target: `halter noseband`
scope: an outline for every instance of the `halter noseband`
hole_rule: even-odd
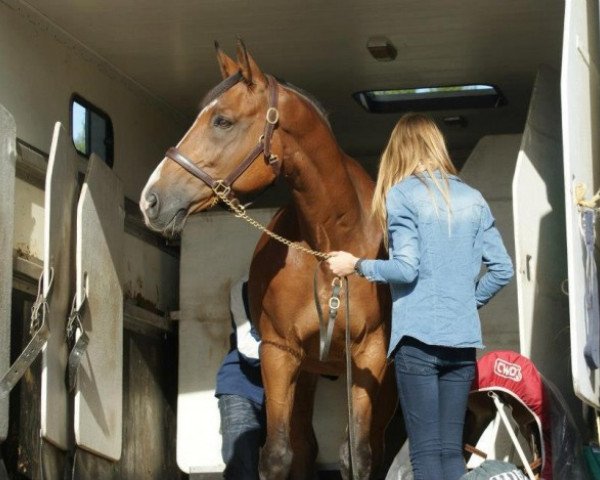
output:
[[[257,145],[250,151],[242,162],[224,179],[215,179],[184,155],[175,147],[169,148],[165,156],[176,162],[192,175],[207,184],[219,198],[225,197],[231,199],[235,198],[231,185],[241,176],[261,153],[272,168],[278,177],[280,169],[280,164],[277,156],[271,153],[271,143],[273,132],[279,121],[279,112],[277,108],[278,99],[277,90],[277,81],[267,74],[268,92],[268,109],[266,113],[264,132],[259,139]],[[226,78],[209,92],[205,100],[206,104],[217,98],[242,80],[242,72],[238,72]]]

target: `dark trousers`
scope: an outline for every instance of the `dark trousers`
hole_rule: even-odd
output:
[[[262,406],[246,398],[236,395],[219,395],[218,402],[221,420],[222,448],[222,457],[226,467],[224,471],[223,478],[230,480],[258,480],[258,469],[259,451],[264,439],[264,432],[265,418]]]
[[[410,456],[415,480],[457,480],[466,472],[462,444],[463,430],[469,391],[475,374],[475,349],[434,346],[425,344],[411,337],[404,337],[395,352],[394,361],[399,395],[409,441]]]

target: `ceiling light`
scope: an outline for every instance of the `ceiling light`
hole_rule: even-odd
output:
[[[468,125],[468,121],[465,117],[460,115],[455,115],[457,116],[452,116],[444,117],[443,120],[444,124],[445,124],[452,127],[457,127],[464,128]]]
[[[367,44],[367,49],[376,60],[381,61],[391,61],[396,58],[397,50],[388,38],[384,36],[373,36],[368,39]]]

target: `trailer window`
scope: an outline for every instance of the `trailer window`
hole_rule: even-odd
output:
[[[107,114],[95,106],[78,95],[74,95],[71,101],[71,131],[73,143],[76,149],[79,153],[87,158],[93,153],[98,154],[111,168],[113,165],[113,128],[111,119]]]
[[[392,113],[412,110],[416,111],[447,110],[475,108],[494,108],[505,104],[506,100],[498,88],[494,85],[476,84],[407,88],[383,90],[371,90],[356,92],[352,97],[366,110],[373,113]]]

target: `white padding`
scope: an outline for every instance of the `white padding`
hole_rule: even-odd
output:
[[[43,353],[42,387],[41,394],[41,424],[42,436],[59,448],[66,450],[68,446],[68,394],[65,383],[65,373],[67,362],[67,347],[65,339],[65,329],[74,290],[75,268],[75,225],[77,198],[78,157],[68,133],[60,123],[56,123],[53,133],[45,185],[44,250],[44,293],[48,300],[49,312],[48,321],[51,334]],[[51,277],[53,277],[51,290],[49,290]]]
[[[84,293],[88,297],[82,309],[82,322],[90,341],[78,371],[74,413],[75,439],[78,446],[115,461],[120,460],[122,444],[123,297],[122,284],[122,248],[124,240],[124,196],[121,182],[107,165],[97,155],[91,155],[89,164],[79,201],[77,215],[77,287],[78,305],[81,305]]]
[[[252,324],[247,314],[243,296],[243,286],[245,281],[246,283],[249,277],[245,276],[231,288],[230,299],[230,309],[236,329],[236,342],[238,351],[244,356],[250,359],[259,359],[260,340],[257,340],[252,334]]]
[[[460,174],[461,178],[467,183],[480,191],[490,206],[503,240],[513,261],[515,257],[514,240],[514,228],[511,184],[522,135],[512,135],[502,135],[486,136],[480,139],[464,166]],[[516,285],[514,280],[505,287],[483,308],[479,312],[481,321],[484,344],[488,350],[500,349],[519,350],[519,340],[518,312],[516,296]]]
[[[570,316],[571,366],[575,395],[595,408],[600,409],[600,370],[590,370],[583,356],[586,337],[584,297],[585,291],[584,248],[579,231],[577,207],[573,201],[575,184],[582,183],[587,186],[587,198],[591,197],[600,187],[600,169],[598,137],[600,130],[599,118],[600,106],[600,79],[598,69],[600,62],[597,42],[598,6],[583,0],[574,0],[566,3],[562,61],[562,77],[560,82],[562,106],[562,134],[564,157],[564,199],[566,207],[566,234],[567,242],[569,309]],[[557,385],[562,391],[562,385]]]
[[[4,372],[8,369],[10,360],[10,339],[12,276],[13,235],[14,226],[15,180],[16,142],[16,127],[15,122],[10,112],[0,105],[0,267],[0,372]],[[8,432],[8,416],[9,398],[0,400],[0,441],[5,440]]]
[[[230,309],[230,294],[232,285],[247,273],[254,248],[260,235],[259,231],[227,212],[210,212],[191,217],[184,231],[181,250],[179,349],[179,384],[177,430],[177,463],[185,473],[215,472],[223,470],[221,455],[221,436],[219,432],[219,414],[214,394],[216,373],[229,348],[229,336],[231,332]],[[345,396],[345,382],[341,379],[334,382],[323,380],[318,383],[313,423],[319,444],[319,456],[317,460],[321,465],[335,466],[339,461],[339,448],[343,440],[346,420]],[[267,224],[276,210],[251,210],[252,216]]]
[[[565,234],[563,164],[560,114],[559,73],[549,68],[541,68],[535,80],[513,184],[516,227],[518,296],[521,342],[521,353],[531,359],[543,375],[557,385],[566,398],[572,400],[570,375],[568,370],[569,356],[569,325],[568,298],[561,291],[561,285],[567,276],[567,256]]]

